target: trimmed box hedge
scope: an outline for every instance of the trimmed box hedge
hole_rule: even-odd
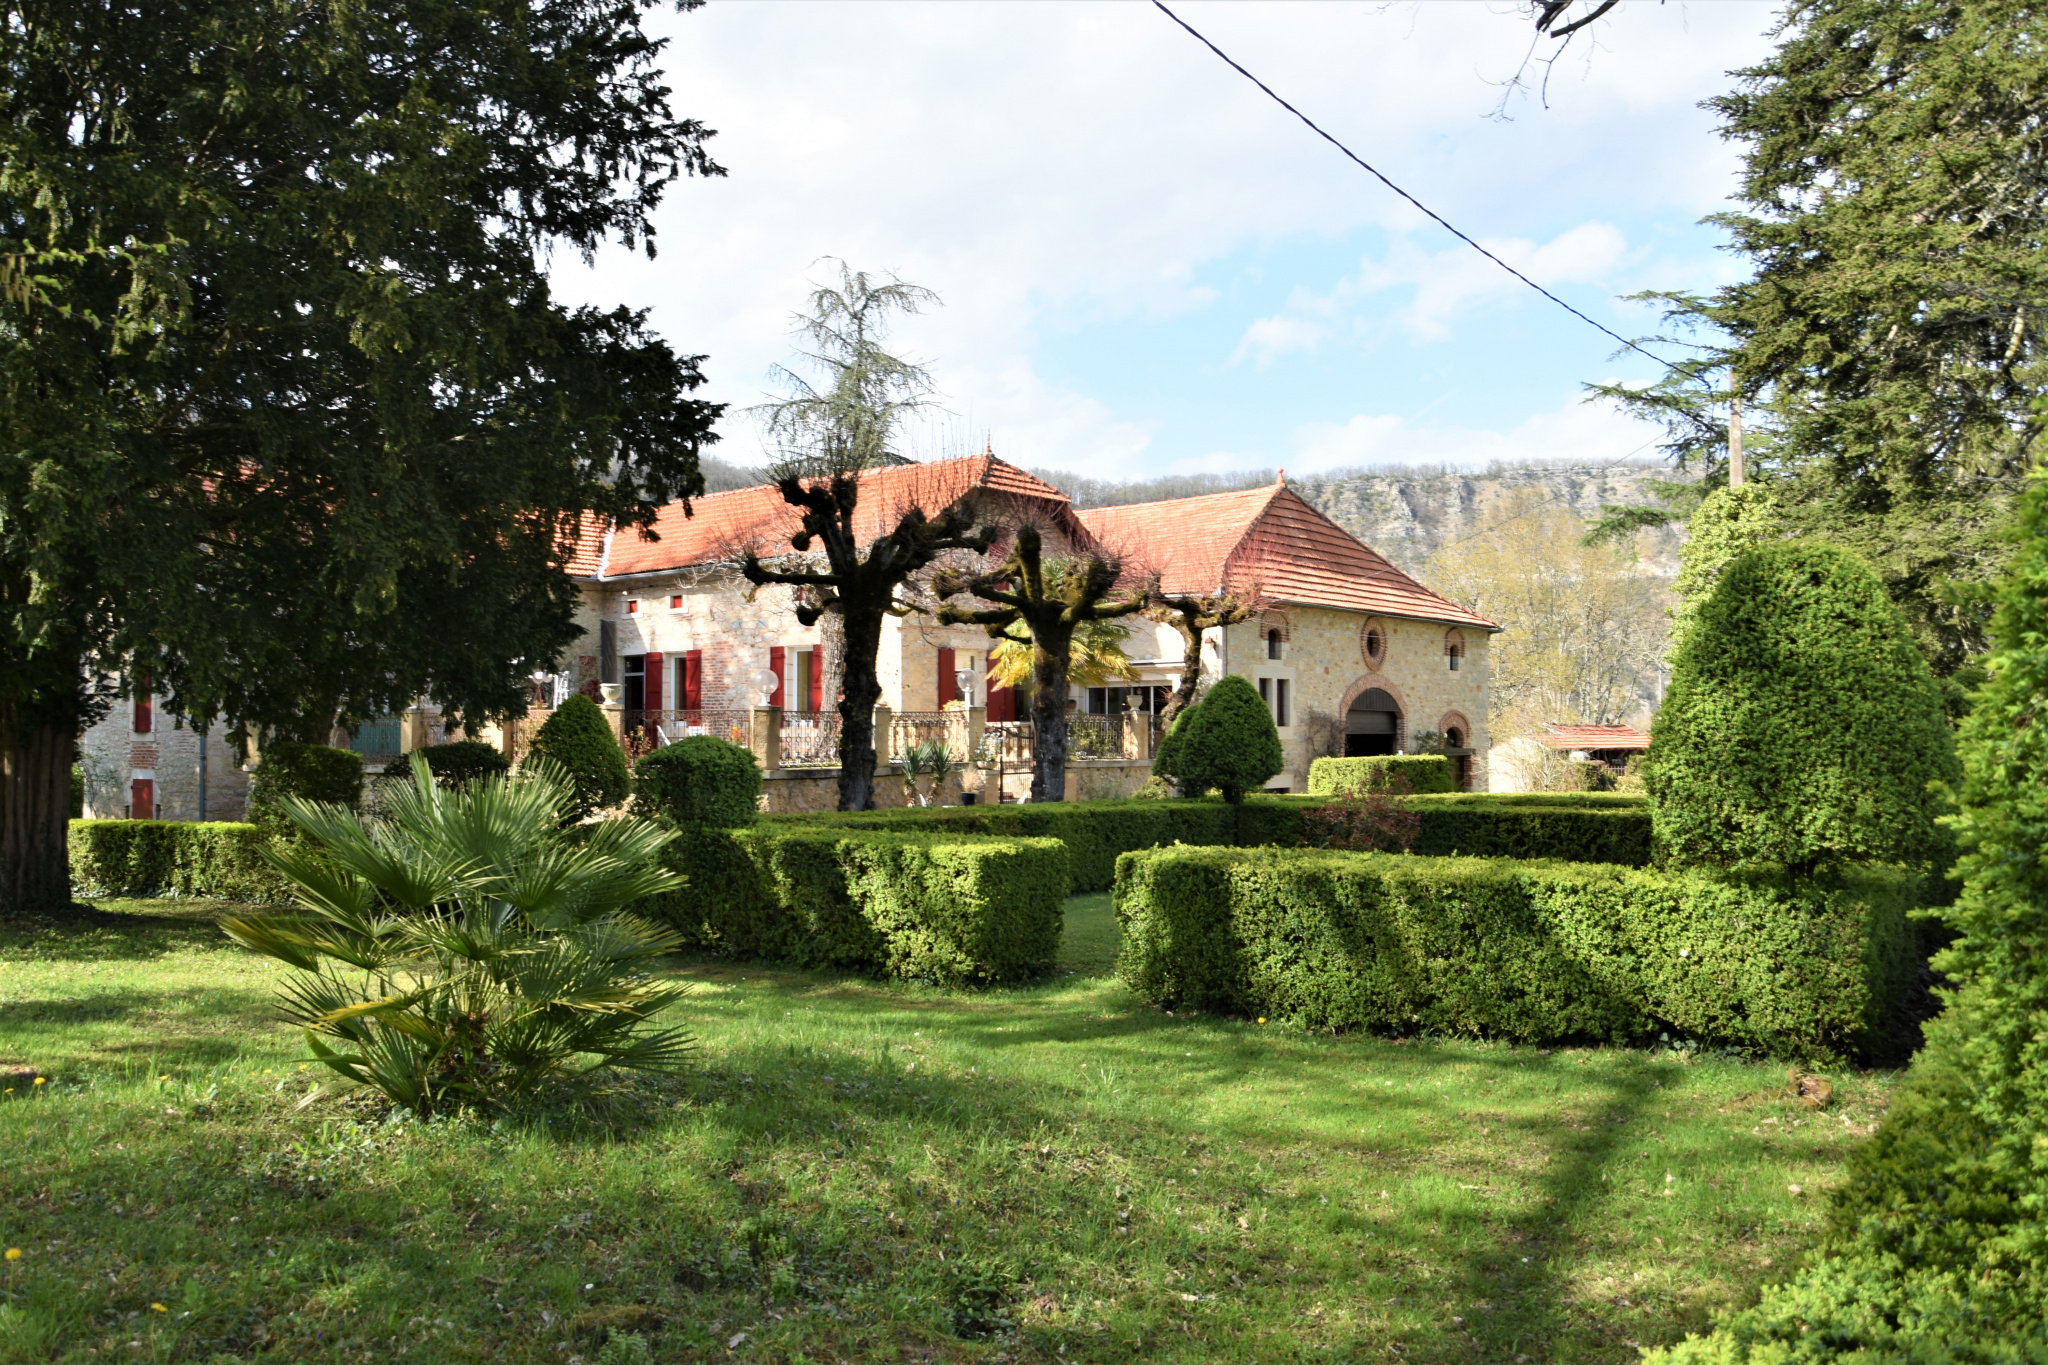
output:
[[[831,828],[887,832],[919,832],[1057,839],[1069,849],[1074,891],[1107,891],[1114,881],[1117,856],[1125,852],[1176,843],[1204,845],[1267,844],[1294,845],[1300,843],[1302,826],[1299,806],[1270,798],[1249,798],[1235,807],[1219,800],[1129,798],[1081,802],[1029,803],[767,817],[762,827],[783,830]]]
[[[1421,815],[1421,826],[1412,853],[1428,856],[1464,856],[1617,864],[1642,868],[1653,861],[1653,831],[1647,804],[1642,797],[1589,794],[1458,794],[1409,797],[1403,804]]]
[[[980,837],[824,827],[791,829],[759,825],[742,830],[687,829],[670,848],[670,865],[690,879],[685,887],[645,906],[708,947],[737,956],[778,959],[805,966],[835,967],[953,985],[1000,984],[1042,977],[1054,967],[1070,881],[1068,848],[1056,839],[1022,837]]]
[[[1456,793],[1456,775],[1449,759],[1441,755],[1377,755],[1354,757],[1322,757],[1311,760],[1305,794],[1325,797],[1385,788],[1397,776],[1407,781],[1411,794]]]
[[[81,895],[182,896],[207,897],[247,902],[271,902],[291,899],[288,884],[262,857],[261,848],[275,836],[271,830],[249,823],[118,820],[71,820],[67,839],[71,881]]]
[[[1795,886],[1782,876],[1653,872],[1601,866],[1303,851],[1171,848],[1127,854],[1120,858],[1115,900],[1122,933],[1118,974],[1140,997],[1157,1004],[1280,1018],[1305,1027],[1437,1032],[1543,1042],[1576,1039],[1629,1042],[1669,1031],[1702,1042],[1789,1057],[1832,1059],[1865,1053],[1882,1040],[1918,968],[1917,939],[1908,913],[1919,904],[1920,877],[1892,870],[1865,870],[1825,887]]]

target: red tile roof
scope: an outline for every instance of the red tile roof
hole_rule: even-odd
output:
[[[601,555],[588,555],[589,535],[585,535],[568,563],[571,575],[604,579],[674,570],[730,561],[745,547],[768,559],[790,551],[789,539],[798,527],[798,511],[785,503],[775,485],[765,484],[694,499],[688,516],[681,502],[661,508],[653,528],[658,539],[646,540],[635,529],[608,532]],[[863,472],[856,514],[858,531],[863,539],[879,536],[913,505],[935,512],[976,491],[995,500],[993,518],[1004,522],[1027,518],[1073,526],[1070,504],[1063,492],[988,454],[958,459],[885,467]]]
[[[1163,590],[1172,593],[1230,593],[1268,603],[1319,606],[1499,631],[1500,625],[1425,587],[1326,517],[1281,482],[1265,487],[1161,502],[1081,510],[1079,519],[1105,548],[1124,557],[1131,570],[1159,573]]]
[[[1549,733],[1533,736],[1541,743],[1558,750],[1645,750],[1650,746],[1651,735],[1626,725],[1564,725],[1551,723],[1546,725]]]

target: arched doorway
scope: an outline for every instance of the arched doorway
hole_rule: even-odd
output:
[[[1399,749],[1402,725],[1399,705],[1389,693],[1379,688],[1367,688],[1352,701],[1346,717],[1345,757],[1395,754]]]

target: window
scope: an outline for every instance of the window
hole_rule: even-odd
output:
[[[147,734],[153,732],[153,703],[151,694],[152,682],[149,674],[143,673],[136,678],[132,712],[132,732],[138,734]]]
[[[1465,651],[1465,644],[1461,633],[1454,630],[1447,633],[1445,640],[1445,652],[1449,671],[1460,671],[1462,661]]]
[[[639,613],[640,607],[640,603],[638,599],[628,599],[626,603],[626,614],[631,615],[635,615]]]
[[[1273,706],[1276,726],[1284,728],[1290,725],[1290,681],[1284,678],[1275,680],[1275,692]]]
[[[1272,703],[1271,686],[1272,680],[1268,678],[1260,678],[1257,683],[1261,700],[1267,704],[1270,710]]]
[[[1278,660],[1282,658],[1283,641],[1281,632],[1277,629],[1272,629],[1267,632],[1266,639],[1267,659],[1272,660]]]
[[[670,596],[669,601],[669,606],[671,610],[682,610],[684,603],[684,597],[680,594],[675,594]]]
[[[1376,620],[1368,620],[1361,633],[1361,651],[1366,667],[1372,671],[1379,671],[1385,662],[1388,645],[1388,632],[1383,622]]]

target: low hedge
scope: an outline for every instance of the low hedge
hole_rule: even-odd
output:
[[[1127,854],[1119,861],[1115,903],[1122,932],[1118,974],[1141,997],[1158,1004],[1279,1018],[1304,1027],[1431,1031],[1537,1042],[1576,1039],[1629,1041],[1669,1031],[1705,1043],[1789,1057],[1833,1059],[1865,1053],[1884,1039],[1917,969],[1916,935],[1908,914],[1918,903],[1920,877],[1890,870],[1864,870],[1825,887],[1796,886],[1781,876],[1654,872],[1599,866],[1304,851],[1171,848]]]
[[[1412,852],[1422,855],[1528,859],[1648,866],[1653,856],[1652,825],[1646,802],[1639,797],[1588,794],[1538,795],[1451,794],[1410,797],[1403,803],[1421,815],[1421,826]]]
[[[1457,792],[1456,775],[1449,759],[1441,755],[1378,755],[1355,757],[1320,757],[1311,761],[1305,792],[1311,796],[1330,796],[1386,788],[1396,776],[1408,782],[1410,792],[1420,794]]]
[[[1042,977],[1054,967],[1070,881],[1068,851],[1058,839],[1022,837],[970,837],[823,827],[799,828],[764,826],[735,830],[688,827],[669,848],[668,860],[689,879],[686,887],[645,906],[703,945],[737,956],[779,959],[803,966],[834,967],[955,985],[1000,984]]]
[[[1125,852],[1176,843],[1204,845],[1266,844],[1295,845],[1301,841],[1300,806],[1271,798],[1252,797],[1235,806],[1218,800],[1129,798],[1081,802],[1031,803],[768,817],[765,827],[786,830],[831,828],[903,833],[913,832],[1057,839],[1067,847],[1075,891],[1107,891],[1114,881],[1117,856]]]
[[[72,884],[85,896],[129,895],[138,896],[169,895],[207,897],[248,902],[284,901],[290,898],[288,883],[263,860],[260,849],[274,836],[273,831],[248,823],[120,820],[72,820],[67,837]]]

